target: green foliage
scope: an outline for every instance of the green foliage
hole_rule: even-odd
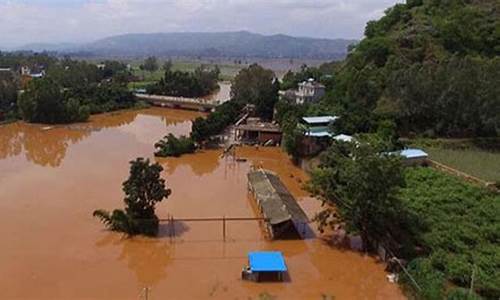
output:
[[[252,64],[247,68],[241,70],[232,82],[231,95],[233,100],[240,103],[251,104],[255,105],[256,113],[260,118],[271,120],[273,116],[274,106],[278,100],[279,82],[272,71],[264,68],[256,64]]]
[[[408,272],[418,285],[418,289],[415,285],[411,278],[405,273],[401,273],[401,283],[415,290],[416,294],[415,295],[417,299],[428,300],[439,300],[443,299],[445,287],[445,275],[441,272],[436,270],[429,259],[423,258],[417,258],[410,262],[407,267]]]
[[[352,143],[334,143],[321,157],[321,164],[319,169],[313,171],[310,183],[310,189],[323,200],[323,204],[328,204],[327,209],[315,217],[321,229],[341,221],[346,223],[348,231],[360,234],[365,248],[369,249],[380,242],[385,242],[400,237],[405,225],[407,216],[400,199],[397,195],[397,189],[405,184],[400,159],[396,155],[380,154],[380,147],[371,143],[362,142],[358,144]],[[336,212],[328,208],[333,205],[337,207]]]
[[[149,159],[138,158],[134,161],[130,161],[131,165],[129,178],[123,184],[125,210],[115,210],[111,213],[103,210],[98,210],[94,211],[93,216],[99,218],[109,230],[127,233],[130,235],[144,235],[153,236],[157,235],[159,222],[155,212],[155,205],[171,194],[171,190],[166,188],[165,184],[165,180],[161,178],[161,173],[164,169],[157,163],[151,164]]]
[[[218,83],[220,72],[219,68],[216,66],[212,69],[208,69],[206,66],[202,65],[200,67],[196,68],[194,72],[173,71],[169,68],[165,70],[164,77],[157,83],[152,85],[147,88],[149,94],[153,94],[173,96],[190,97],[200,97],[208,95],[212,93],[219,88]]]
[[[432,268],[427,267],[425,273],[442,273],[446,279],[461,287],[470,288],[472,274],[475,273],[474,286],[475,291],[485,297],[497,299],[500,295],[500,196],[479,187],[464,182],[457,178],[449,176],[429,168],[410,168],[405,171],[406,187],[401,190],[401,198],[408,211],[419,217],[419,222],[412,225],[410,232],[416,239],[416,245],[423,248],[428,257],[426,261],[431,262]]]
[[[161,140],[154,145],[156,149],[155,156],[162,157],[167,157],[171,156],[178,157],[183,154],[190,153],[194,153],[196,147],[193,141],[190,137],[182,136],[178,138],[174,136],[171,132],[170,134],[166,136]]]
[[[89,108],[80,104],[78,100],[73,98],[67,99],[61,87],[53,80],[49,78],[43,79],[35,80],[30,83],[25,91],[20,97],[18,103],[19,109],[23,119],[29,122],[46,123],[51,124],[77,122],[88,120],[89,114]]]
[[[17,96],[18,84],[16,80],[11,72],[0,72],[0,121],[7,118],[9,114],[13,114],[17,109]]]
[[[86,121],[91,113],[97,113],[132,107],[136,101],[134,96],[124,86],[113,84],[101,84],[83,85],[78,88],[64,90],[51,76],[46,78],[38,79],[31,81],[25,91],[20,97],[18,101],[19,110],[23,119],[29,122],[54,124]]]
[[[190,137],[195,141],[199,143],[208,139],[212,136],[219,134],[228,126],[232,123],[237,121],[237,119],[243,109],[244,105],[234,100],[232,100],[224,103],[216,108],[214,112],[211,113],[205,118],[198,117],[193,123]]]
[[[454,288],[448,293],[447,300],[479,300],[484,299],[469,289],[459,288]]]
[[[377,120],[389,118],[396,122],[400,135],[412,133],[445,136],[497,136],[500,132],[500,86],[495,83],[500,81],[500,68],[498,56],[500,52],[500,33],[499,2],[491,0],[479,1],[463,1],[459,0],[433,1],[412,0],[404,4],[398,4],[388,10],[380,20],[368,22],[365,32],[366,38],[353,48],[345,62],[337,68],[334,77],[335,86],[323,101],[323,105],[340,110],[342,126],[352,132],[374,132],[377,127]]]
[[[156,57],[152,56],[147,58],[146,58],[143,64],[143,65],[140,66],[140,68],[149,72],[154,72],[159,69],[159,65]]]

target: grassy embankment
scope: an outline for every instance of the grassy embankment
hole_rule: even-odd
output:
[[[143,62],[139,61],[135,61],[131,63],[133,70],[133,74],[144,79],[142,81],[134,82],[129,83],[129,88],[143,88],[150,84],[160,80],[164,74],[164,70],[160,68],[160,69],[154,72],[141,71],[138,66]],[[195,69],[203,64],[211,66],[215,66],[216,64],[212,64],[198,61],[180,60],[178,61],[173,61],[173,65],[172,69],[175,71],[194,72]],[[220,78],[223,81],[229,81],[233,79],[239,71],[245,65],[227,64],[217,64],[220,69],[221,73]],[[164,63],[161,61],[160,65]]]
[[[468,174],[489,182],[500,182],[500,138],[490,138],[488,139],[458,139],[456,140],[448,139],[428,140],[430,139],[415,140],[410,143],[412,146],[421,147],[428,153],[431,159],[448,166]]]

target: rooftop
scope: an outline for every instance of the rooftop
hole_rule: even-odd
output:
[[[304,122],[305,122],[308,124],[316,124],[329,123],[334,121],[338,119],[338,117],[334,116],[321,116],[317,117],[304,117],[302,118]]]
[[[257,202],[261,207],[264,217],[269,218],[269,223],[273,225],[293,220],[304,223],[308,223],[309,221],[307,216],[294,198],[278,177],[270,171],[260,169],[248,173],[248,179],[254,191]]]
[[[415,158],[424,158],[428,157],[428,154],[422,150],[420,149],[413,148],[409,148],[409,149],[402,150],[399,154],[404,157],[408,159]]]
[[[286,272],[287,269],[284,258],[281,252],[273,251],[255,251],[248,254],[249,265],[252,272]]]
[[[351,142],[355,139],[351,136],[343,134],[339,134],[339,135],[333,137],[333,139],[337,141],[347,142]]]

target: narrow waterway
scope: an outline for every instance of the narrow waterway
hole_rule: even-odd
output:
[[[147,109],[94,116],[86,123],[47,129],[42,126],[19,123],[0,126],[0,279],[0,299],[140,299],[144,288],[149,288],[149,299],[258,299],[263,293],[282,299],[320,299],[324,296],[333,296],[337,299],[404,299],[398,286],[387,282],[384,267],[373,258],[351,251],[331,247],[318,236],[302,241],[265,241],[258,224],[253,222],[228,223],[226,243],[222,239],[221,223],[181,223],[176,226],[176,239],[170,238],[167,226],[162,224],[159,238],[153,239],[140,237],[128,239],[117,233],[105,231],[97,219],[92,218],[92,211],[98,208],[111,209],[123,206],[121,184],[128,177],[128,161],[140,156],[152,157],[153,143],[168,133],[189,134],[192,119],[202,115],[196,112],[162,109]],[[157,160],[165,167],[164,176],[173,194],[156,208],[159,217],[251,217],[256,215],[247,191],[246,175],[252,164],[276,171],[308,213],[313,214],[320,205],[301,188],[307,177],[301,170],[293,166],[282,152],[275,148],[239,148],[236,154],[249,160],[239,163],[230,158],[221,158],[221,151],[211,150],[177,158]],[[289,280],[284,283],[257,283],[241,281],[240,274],[248,251],[262,249],[283,250],[289,270]]]

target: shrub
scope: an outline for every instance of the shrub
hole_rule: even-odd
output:
[[[177,157],[183,154],[189,153],[193,153],[196,149],[195,143],[191,138],[184,136],[177,138],[173,134],[169,134],[161,140],[155,144],[156,151],[154,156],[163,157],[167,157],[172,156]]]

